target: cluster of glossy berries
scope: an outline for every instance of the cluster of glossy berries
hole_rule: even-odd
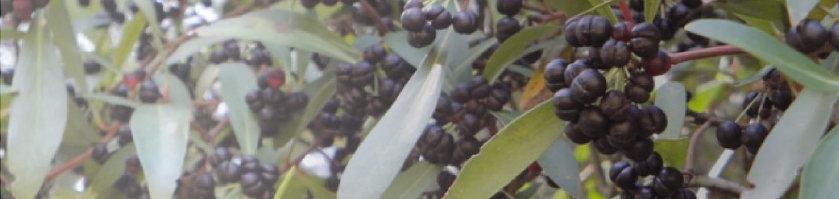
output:
[[[622,189],[621,198],[638,199],[670,198],[677,199],[695,199],[696,197],[694,192],[684,187],[685,180],[683,174],[677,169],[670,167],[664,167],[662,158],[658,153],[654,153],[644,160],[638,161],[633,165],[625,161],[621,161],[614,163],[610,169],[609,176],[613,183]],[[653,175],[652,181],[647,185],[638,182],[639,178],[651,175]]]
[[[280,89],[285,83],[285,73],[279,69],[270,69],[260,73],[258,79],[258,90],[250,91],[246,96],[245,100],[252,111],[257,114],[260,128],[263,135],[272,135],[277,132],[280,123],[288,119],[292,115],[306,107],[309,100],[307,95],[302,92],[298,92],[288,93]]]
[[[473,11],[460,11],[453,15],[441,5],[431,5],[423,11],[423,3],[419,0],[412,0],[405,3],[400,19],[403,28],[408,31],[408,41],[410,45],[417,48],[424,47],[432,43],[436,37],[436,29],[444,29],[453,26],[455,31],[462,34],[470,34],[474,32],[478,29],[478,14]]]
[[[112,92],[116,97],[129,98],[132,91],[139,85],[139,89],[137,93],[137,96],[142,103],[156,103],[161,97],[160,91],[157,85],[150,79],[146,79],[146,72],[142,70],[137,70],[137,71],[126,74],[123,77],[122,83],[118,85],[116,89]],[[111,118],[117,121],[124,123],[128,122],[133,112],[133,107],[122,105],[112,105],[110,113]]]
[[[149,199],[149,193],[148,188],[140,184],[141,183],[137,180],[137,176],[142,170],[142,166],[138,157],[136,155],[128,157],[124,160],[125,164],[124,172],[114,184],[115,188],[126,195],[127,198],[138,199]],[[91,157],[99,164],[104,164],[110,155],[105,145],[100,143],[94,146]]]
[[[238,44],[235,40],[228,40],[223,43],[219,48],[211,52],[209,56],[209,61],[212,63],[217,64],[229,61],[237,61],[241,60],[241,56],[242,52]],[[269,66],[273,64],[272,63],[270,56],[264,48],[264,47],[259,46],[251,50],[249,59],[246,60],[246,63],[252,66],[259,67],[257,66],[265,65]]]
[[[340,106],[345,115],[354,115],[354,117],[363,118],[366,116],[378,116],[384,113],[394,101],[401,91],[403,86],[414,72],[414,67],[409,64],[396,54],[388,54],[386,49],[379,44],[375,44],[367,47],[363,51],[363,61],[355,64],[349,64],[343,63],[338,65],[336,77],[338,84],[338,96],[341,100]],[[385,73],[385,77],[377,77],[376,66],[382,69]]]
[[[116,0],[101,0],[100,3],[102,7],[111,19],[115,22],[119,23],[123,23],[125,20],[125,14],[121,12],[118,11],[117,8]]]
[[[655,76],[663,74],[669,71],[671,64],[670,58],[668,54],[659,50],[659,43],[661,40],[661,33],[653,24],[645,23],[636,24],[628,33],[627,23],[619,23],[613,27],[606,17],[599,16],[585,15],[567,20],[564,30],[565,38],[569,44],[575,47],[589,47],[587,63],[595,69],[607,70],[613,67],[621,67],[628,64],[633,53],[642,59],[641,65],[648,75]]]
[[[385,25],[392,30],[394,29],[393,20],[388,16],[391,16],[392,10],[391,6],[389,2],[385,0],[366,0],[369,5],[377,13],[379,18],[374,17],[373,13],[368,10],[360,3],[355,3],[359,0],[341,0],[346,5],[351,5],[351,13],[355,22],[367,25],[372,25],[376,23],[376,20]],[[330,0],[321,0],[325,2]]]
[[[212,174],[198,175],[194,182],[191,190],[196,198],[214,198],[213,188],[216,184],[221,185],[232,183],[239,183],[242,191],[246,196],[253,198],[272,198],[275,194],[274,186],[279,178],[279,170],[276,165],[267,163],[261,163],[256,157],[249,155],[241,156],[237,162],[229,148],[217,148],[209,158],[209,161],[213,168],[214,178]]]
[[[757,153],[759,149],[775,122],[772,118],[778,118],[782,112],[788,108],[793,99],[791,90],[785,79],[781,75],[779,71],[775,69],[771,69],[763,78],[764,89],[761,91],[754,91],[747,94],[743,102],[743,108],[747,116],[754,118],[764,119],[764,122],[754,121],[744,127],[734,121],[723,121],[718,124],[716,134],[718,142],[722,147],[730,149],[735,149],[743,145],[753,154]],[[766,125],[770,126],[768,129]]]
[[[632,9],[632,18],[637,22],[645,22],[653,24],[660,32],[660,40],[669,40],[673,38],[679,30],[683,28],[688,23],[699,18],[703,17],[702,7],[703,3],[701,0],[681,0],[669,9],[664,16],[658,15],[657,14],[653,20],[646,20],[644,17],[644,2],[641,0],[633,0],[629,2]],[[708,45],[709,41],[708,39],[691,33],[686,34],[690,41],[681,43],[678,46],[678,51],[684,51],[693,47],[700,46],[704,46]],[[625,24],[621,26],[627,29],[624,30],[631,30],[631,24]],[[619,19],[625,16],[618,15]]]
[[[829,43],[835,51],[839,51],[839,23],[836,23],[827,31],[818,21],[810,19],[805,19],[796,26],[790,29],[785,36],[786,43],[801,52],[806,53],[816,52],[817,51]]]

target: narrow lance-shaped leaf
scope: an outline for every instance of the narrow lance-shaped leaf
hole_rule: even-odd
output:
[[[788,15],[791,26],[797,25],[801,20],[806,19],[810,12],[819,2],[819,0],[786,0],[787,15]]]
[[[684,87],[682,84],[675,82],[669,82],[657,89],[655,100],[655,105],[662,109],[666,116],[667,122],[667,126],[663,133],[659,135],[659,138],[664,139],[674,139],[679,138],[684,122],[687,105],[686,100],[686,92]],[[685,100],[679,100],[684,98]]]
[[[549,101],[541,104],[520,116],[509,124],[482,146],[479,153],[466,162],[445,197],[449,199],[470,198],[489,198],[516,176],[534,161],[558,139],[561,134],[558,130],[563,128],[564,122],[558,119],[553,112],[553,107]]]
[[[839,189],[835,189],[839,186],[839,158],[836,154],[839,149],[839,127],[834,127],[820,143],[810,159],[804,167],[801,180],[801,191],[798,198],[830,198],[839,195]]]
[[[15,176],[15,180],[11,183],[11,192],[15,198],[34,198],[41,187],[45,175],[50,169],[51,162],[62,139],[67,119],[67,92],[64,85],[64,76],[57,60],[56,47],[52,44],[43,14],[39,13],[33,18],[23,42],[21,52],[13,81],[13,87],[18,89],[18,95],[13,100],[10,109],[7,139],[7,158],[3,161],[9,161],[6,165],[9,172]]]
[[[276,136],[275,143],[284,143],[303,132],[306,127],[310,122],[313,119],[317,116],[336,91],[336,80],[332,72],[330,75],[325,75],[316,81],[307,85],[307,88],[303,91],[311,99],[303,110],[301,115],[295,117],[287,121],[281,125]]]
[[[114,61],[113,64],[117,66],[124,66],[125,60],[127,59],[139,37],[143,32],[146,25],[146,18],[143,17],[144,14],[142,12],[138,12],[137,16],[134,17],[131,21],[127,23],[123,29],[123,33],[121,36],[121,40],[117,47],[114,51],[113,57]]]
[[[47,22],[52,29],[52,34],[55,39],[55,45],[59,48],[62,61],[64,66],[64,70],[73,77],[77,93],[87,93],[87,83],[84,78],[85,73],[84,72],[81,58],[76,40],[76,34],[68,12],[64,1],[55,1],[48,5],[49,18]]]
[[[222,86],[222,96],[229,109],[228,116],[239,144],[243,153],[251,155],[256,154],[260,132],[256,120],[253,116],[250,109],[245,100],[247,93],[257,89],[256,81],[256,77],[248,66],[240,63],[218,64],[220,74],[219,79]]]
[[[579,175],[580,171],[575,158],[573,150],[565,139],[558,139],[539,157],[538,162],[548,176],[573,197],[576,198],[582,198],[584,193],[582,187]]]
[[[419,68],[404,87],[403,92],[397,98],[391,107],[363,141],[355,154],[349,162],[343,175],[338,191],[339,198],[379,198],[399,172],[404,160],[417,141],[431,116],[439,96],[442,84],[442,67],[436,58],[436,51],[432,51],[426,60],[424,66]]]
[[[509,38],[508,41],[502,43],[494,53],[489,58],[485,67],[483,75],[491,84],[504,70],[508,66],[521,56],[523,56],[522,52],[534,41],[558,29],[559,27],[547,25],[546,26],[542,26],[526,28],[520,31]]]
[[[176,180],[180,177],[186,152],[189,129],[189,125],[192,118],[192,113],[189,108],[173,104],[160,104],[158,105],[143,105],[136,109],[131,118],[130,123],[130,127],[137,151],[148,185],[151,198],[171,198],[177,186]]]
[[[661,0],[643,0],[644,6],[644,15],[645,19],[654,19],[655,17],[658,13],[661,2]],[[639,23],[641,22],[636,22]]]
[[[806,87],[800,93],[769,134],[762,145],[755,158],[747,179],[755,185],[755,189],[742,193],[741,197],[746,199],[779,198],[784,194],[788,187],[795,179],[799,169],[815,150],[819,139],[824,133],[829,121],[832,108],[835,104],[839,92],[833,92],[817,91]]]
[[[783,43],[761,31],[747,26],[728,21],[716,19],[705,19],[696,21],[687,25],[685,30],[713,39],[721,41],[740,48],[754,56],[772,64],[784,74],[810,89],[825,91],[834,91],[839,90],[839,77],[833,75],[824,68],[819,66],[802,54]]]
[[[399,174],[382,196],[382,198],[399,199],[415,199],[420,197],[425,192],[431,190],[432,187],[437,188],[437,176],[443,168],[425,161],[424,161],[415,164],[405,171]]]

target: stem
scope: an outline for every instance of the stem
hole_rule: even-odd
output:
[[[711,120],[706,120],[704,124],[697,128],[693,134],[690,141],[689,148],[688,148],[686,161],[683,170],[684,170],[688,172],[693,172],[694,166],[696,159],[696,155],[699,145],[698,143],[702,133],[706,131],[710,126],[711,124]]]
[[[368,0],[361,0],[360,3],[364,8],[366,11],[372,15],[372,20],[374,20],[376,24],[379,31],[380,35],[383,35],[389,31],[389,29],[386,25],[382,23],[381,19],[381,15],[366,1]]]
[[[634,19],[625,0],[619,2],[619,6],[625,21],[629,23],[630,26],[628,27],[634,26],[635,22],[634,23]]]
[[[91,147],[83,153],[73,158],[73,159],[66,163],[57,167],[57,168],[51,171],[45,176],[44,181],[47,182],[52,180],[62,173],[73,168],[74,168],[91,156],[93,148]],[[113,139],[121,125],[121,123],[115,120],[108,129],[106,136],[101,139],[98,143],[106,143]]]
[[[698,50],[689,51],[678,53],[672,53],[669,55],[671,59],[671,64],[677,64],[686,61],[705,58],[727,55],[737,54],[744,53],[742,49],[729,45],[725,45],[723,46],[719,46],[706,48]]]
[[[702,175],[697,175],[688,182],[687,181],[686,187],[702,187],[719,190],[737,195],[749,189],[744,186],[737,183],[720,178],[714,178]]]

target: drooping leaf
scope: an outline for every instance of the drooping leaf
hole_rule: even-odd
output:
[[[425,192],[437,186],[437,177],[442,168],[439,166],[424,161],[415,164],[405,171],[399,174],[382,196],[382,198],[401,199],[415,199],[420,197]]]
[[[644,0],[644,16],[647,21],[652,21],[658,13],[660,5],[662,1],[660,0]],[[641,22],[636,22],[639,23]]]
[[[120,97],[112,95],[101,93],[90,93],[79,97],[84,99],[105,102],[114,105],[121,105],[131,107],[136,107],[140,105],[137,102],[131,101],[123,97]]]
[[[426,56],[422,66],[417,70],[402,90],[411,92],[401,92],[391,107],[362,142],[354,156],[350,160],[342,176],[342,180],[338,190],[338,198],[379,198],[397,175],[404,161],[425,127],[435,107],[441,90],[443,73],[441,63],[445,62],[445,52],[439,53],[435,49]]]
[[[137,108],[134,112],[130,120],[130,127],[136,148],[148,186],[151,198],[171,198],[176,188],[176,180],[180,177],[186,153],[189,129],[189,125],[192,119],[192,113],[188,107],[184,107],[176,104],[159,104],[157,105],[144,105]]]
[[[175,51],[166,59],[165,65],[169,65],[173,64],[178,63],[190,56],[198,52],[203,48],[215,44],[220,43],[230,38],[228,37],[200,37],[198,38],[190,39],[179,45]]]
[[[839,158],[836,154],[839,149],[839,127],[834,127],[820,143],[813,154],[805,165],[802,173],[801,182],[801,190],[799,194],[799,198],[830,198],[839,195],[839,189],[835,189],[839,186]]]
[[[801,20],[805,19],[817,4],[819,4],[820,0],[786,0],[786,5],[787,13],[789,20],[790,26],[796,26]]]
[[[306,194],[306,188],[304,184],[297,182],[299,180],[297,176],[300,174],[296,167],[292,167],[292,168],[288,170],[277,188],[275,195],[274,194],[274,199],[293,198],[303,198]]]
[[[47,22],[51,29],[52,34],[55,39],[55,44],[60,51],[62,62],[64,66],[64,70],[73,77],[77,94],[78,93],[87,93],[87,83],[84,77],[85,72],[84,71],[77,43],[76,42],[76,33],[73,27],[64,1],[57,1],[48,5],[48,10],[49,14]]]
[[[67,92],[64,85],[64,78],[61,67],[57,60],[56,49],[50,38],[50,31],[47,26],[43,13],[38,13],[32,20],[23,42],[13,81],[13,87],[18,89],[18,93],[11,103],[7,138],[6,169],[16,177],[11,186],[11,192],[17,198],[34,198],[41,187],[45,175],[50,170],[51,162],[61,142],[67,119]]]
[[[501,44],[498,48],[490,57],[485,67],[483,75],[491,84],[503,72],[505,68],[514,62],[514,61],[525,54],[521,53],[534,41],[558,29],[558,27],[549,25],[533,27],[523,29],[509,38],[509,39]]]
[[[396,54],[397,54],[410,64],[414,66],[420,66],[421,62],[423,61],[424,55],[428,54],[430,48],[415,48],[409,45],[407,41],[408,32],[404,31],[396,31],[398,32],[389,33],[385,35],[384,40]]]
[[[596,11],[598,15],[605,17],[610,20],[611,23],[615,23],[619,22],[615,14],[612,10],[608,5],[615,1],[616,0],[588,0],[590,4],[594,7],[596,7]]]
[[[170,73],[160,73],[152,77],[156,84],[158,84],[162,91],[164,91],[168,93],[170,103],[178,106],[187,108],[190,112],[192,109],[192,100],[190,92],[180,79],[176,76]]]
[[[125,171],[125,161],[127,158],[136,154],[136,149],[133,142],[128,144],[122,147],[115,151],[109,156],[107,160],[91,177],[90,181],[92,189],[96,192],[103,192],[107,190],[107,189],[111,189],[114,184],[120,177]]]
[[[662,109],[667,119],[667,127],[658,137],[662,139],[674,139],[679,138],[685,119],[685,111],[687,107],[686,100],[680,100],[682,99],[686,99],[686,92],[684,87],[681,83],[673,82],[668,82],[657,89],[655,96],[655,105]]]
[[[686,160],[686,156],[690,140],[691,139],[686,138],[682,139],[655,139],[654,151],[658,152],[661,156],[663,160],[665,165],[677,168],[681,168]]]
[[[247,93],[257,89],[256,77],[248,66],[241,63],[228,63],[218,65],[220,75],[219,80],[222,86],[222,94],[223,100],[227,105],[229,109],[228,114],[229,119],[240,147],[243,153],[251,155],[256,154],[260,132],[258,124],[245,100]]]
[[[345,42],[333,32],[328,30],[324,24],[311,17],[290,11],[281,9],[270,9],[254,12],[238,17],[220,20],[210,25],[195,30],[199,37],[226,37],[247,40],[253,40],[260,41],[267,44],[294,47],[323,54],[350,63],[355,63],[360,61],[360,53]]]
[[[137,42],[139,37],[143,32],[146,25],[146,18],[144,18],[142,12],[138,12],[136,16],[130,21],[126,24],[121,36],[121,40],[117,47],[114,51],[113,56],[113,64],[117,66],[121,66],[128,65],[124,62],[128,57],[134,48],[135,43]],[[127,70],[124,67],[123,70]],[[134,70],[129,68],[128,70]]]
[[[556,140],[539,158],[538,162],[546,174],[564,190],[574,198],[582,198],[584,193],[582,188],[582,184],[580,180],[580,170],[574,155],[574,151],[566,140],[561,138]]]
[[[726,82],[719,80],[711,80],[713,81],[706,82],[698,86],[697,87],[696,92],[694,96],[688,104],[688,109],[695,111],[700,111],[705,110],[720,98],[726,96],[725,93],[730,91],[726,89],[730,87],[728,85]]]
[[[194,95],[197,98],[202,98],[204,94],[212,85],[216,81],[219,74],[219,67],[214,65],[210,65],[205,68],[202,72],[195,84]]]
[[[534,161],[558,139],[561,134],[557,131],[565,124],[553,115],[553,107],[550,102],[545,102],[518,117],[482,146],[479,153],[466,162],[445,197],[449,199],[470,198],[489,198]]]
[[[783,3],[779,0],[739,0],[735,1],[714,1],[711,3],[714,7],[721,8],[729,13],[747,15],[755,18],[764,19],[775,24],[783,26],[786,19]]]
[[[741,194],[742,198],[752,199],[761,198],[779,198],[796,177],[798,169],[802,166],[815,150],[819,139],[826,130],[832,109],[827,107],[834,107],[839,92],[833,92],[819,91],[806,87],[804,88],[771,131],[763,143],[755,158],[747,179],[755,185],[754,189]]]
[[[774,38],[756,29],[732,22],[718,19],[702,19],[689,24],[685,28],[685,30],[713,39],[721,41],[741,48],[756,57],[772,64],[784,74],[788,77],[802,84],[806,87],[811,89],[825,91],[834,91],[839,90],[839,77],[830,73],[824,68],[818,66],[805,56]]]

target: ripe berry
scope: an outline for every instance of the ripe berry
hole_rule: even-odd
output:
[[[607,83],[605,77],[595,69],[585,69],[576,77],[574,79],[571,85],[572,96],[575,100],[584,104],[588,104],[593,102],[599,97],[604,95],[607,88]]]
[[[262,163],[261,168],[262,172],[260,173],[261,177],[263,183],[270,185],[271,185],[275,184],[278,179],[279,175],[279,170],[276,165],[266,163]]]
[[[231,161],[226,161],[221,163],[214,168],[216,175],[221,183],[229,183],[239,181],[241,173],[241,167],[237,164]]]
[[[645,118],[642,118],[642,122],[645,126],[644,127],[645,129],[654,133],[661,133],[666,128],[667,124],[667,119],[665,114],[662,109],[654,105],[650,105],[650,106],[645,108],[645,112],[649,115]],[[649,117],[649,123],[643,122]]]
[[[480,126],[480,120],[476,115],[469,113],[463,115],[460,122],[458,123],[458,127],[459,131],[462,135],[469,136],[473,136],[479,130]]]
[[[464,162],[472,156],[478,153],[481,146],[481,142],[472,137],[465,137],[457,142],[457,146],[454,150],[452,156],[452,164],[458,165]]]
[[[262,182],[259,174],[255,172],[249,172],[241,175],[240,185],[243,193],[249,197],[256,198],[262,195],[265,189],[265,187]]]
[[[497,1],[496,2],[496,7],[498,12],[502,14],[510,16],[512,15],[516,15],[521,9],[523,5],[523,0],[499,0]]]
[[[444,170],[439,173],[437,177],[437,183],[441,190],[445,191],[446,190],[451,186],[456,178],[457,177],[453,174],[449,172]]]
[[[648,23],[641,23],[636,25],[635,25],[631,32],[632,38],[629,47],[632,52],[640,57],[645,58],[651,58],[657,55],[658,51],[659,43],[661,38],[661,34],[656,26],[652,24]]]
[[[228,58],[226,54],[223,49],[219,49],[214,51],[210,54],[210,56],[209,61],[212,63],[217,64],[221,63],[227,60]]]
[[[631,38],[631,34],[629,24],[626,22],[621,21],[614,25],[612,35],[612,39],[613,39],[626,42],[630,40]]]
[[[510,86],[506,83],[500,82],[496,82],[494,85],[489,97],[485,99],[485,103],[487,107],[487,109],[495,111],[500,111],[506,103],[510,100],[511,96],[511,90]]]
[[[613,180],[614,183],[618,186],[625,189],[629,189],[634,187],[638,177],[633,168],[627,164],[627,166],[623,167]]]
[[[565,85],[570,86],[572,85],[572,81],[584,70],[588,68],[588,62],[582,59],[578,59],[572,63],[567,65],[564,72],[564,78]]]
[[[594,146],[596,150],[602,154],[606,154],[607,155],[617,153],[618,149],[610,144],[605,136],[601,136],[603,137],[596,138],[593,143]]]
[[[614,40],[609,40],[601,47],[599,53],[600,62],[604,65],[609,66],[617,66],[619,67],[628,64],[631,57],[631,54],[628,47],[625,42]]]
[[[95,144],[93,149],[92,152],[91,157],[99,163],[101,164],[104,163],[108,156],[108,151],[106,145],[101,143],[96,143],[98,144]]]
[[[254,172],[258,173],[261,170],[259,161],[255,156],[251,155],[246,155],[241,158],[241,162],[242,172],[245,173],[249,173]]]
[[[100,1],[102,8],[107,12],[116,12],[117,6],[116,1],[114,0],[104,0]]]
[[[662,51],[658,51],[657,55],[654,57],[646,58],[642,58],[642,63],[640,64],[644,67],[645,72],[651,76],[656,76],[661,75],[669,71],[671,66],[671,60],[668,54]]]
[[[422,157],[432,163],[439,164],[448,164],[451,160],[452,152],[455,146],[451,134],[443,133],[441,138],[435,143],[426,145],[426,149],[422,152]]]
[[[504,41],[516,33],[521,30],[521,26],[520,26],[518,21],[511,17],[507,16],[500,19],[497,23],[497,31],[496,37],[500,43]],[[509,1],[518,1],[520,2],[522,0],[506,0]],[[500,2],[504,0],[499,1]]]
[[[584,106],[578,102],[573,99],[573,95],[571,89],[567,88],[563,88],[556,92],[553,97],[552,102],[554,106],[554,112],[557,117],[563,120],[573,122],[577,122],[581,111]]]
[[[635,167],[636,172],[640,176],[645,176],[655,174],[663,168],[663,160],[661,156],[656,152],[653,152],[647,159],[642,162],[639,162]]]
[[[450,91],[449,96],[456,102],[460,103],[464,103],[471,99],[470,94],[469,85],[466,83],[461,83],[457,85],[456,84],[455,88]]]
[[[386,56],[382,62],[381,66],[388,78],[395,79],[401,79],[411,74],[413,68],[398,55],[393,53]]]
[[[640,186],[635,192],[633,196],[634,198],[635,199],[654,199],[656,198],[656,194],[651,186]]]
[[[479,75],[472,78],[468,84],[468,87],[470,92],[470,96],[474,99],[480,99],[484,98],[488,96],[491,89],[487,81],[484,77]]]
[[[374,79],[374,68],[369,62],[363,61],[353,65],[351,75],[352,73],[352,84],[355,86],[363,87],[367,85],[372,84]]]
[[[427,24],[420,31],[414,32],[409,32],[408,36],[409,44],[414,47],[417,48],[425,47],[425,46],[429,45],[435,40],[436,36],[436,32],[432,26]]]
[[[762,77],[763,83],[767,88],[776,89],[783,87],[786,82],[783,77],[780,71],[774,68],[772,68]]]
[[[722,147],[730,149],[735,149],[740,146],[741,142],[742,130],[740,126],[736,123],[732,121],[722,121],[717,127],[716,136],[719,143]]]
[[[659,32],[661,36],[660,40],[668,40],[672,39],[675,35],[677,28],[675,22],[669,20],[664,18],[656,17],[653,22],[653,23],[659,31]]]
[[[543,75],[546,81],[546,85],[551,92],[555,92],[562,88],[566,87],[564,78],[564,74],[566,67],[569,63],[567,60],[561,58],[557,58],[548,63],[545,67]]]
[[[606,113],[610,120],[610,121],[617,122],[625,121],[629,115],[630,103],[629,98],[628,100],[622,91],[616,90],[612,90],[605,94],[605,95],[601,100],[599,106],[600,110],[604,113]]]
[[[228,148],[220,147],[215,149],[214,153],[209,157],[211,165],[217,165],[223,162],[228,161],[232,158],[232,155]]]
[[[697,8],[703,4],[702,0],[683,0],[680,2],[690,8]]]
[[[250,54],[248,59],[246,59],[246,63],[252,66],[257,67],[265,65],[269,66],[272,65],[272,59],[270,54],[267,50],[260,48],[254,48],[254,49],[250,51]]]
[[[792,95],[787,87],[784,89],[777,89],[773,90],[772,97],[772,104],[777,108],[781,110],[785,110],[788,108],[792,101]]]
[[[691,190],[686,188],[681,188],[683,189],[680,189],[676,192],[671,195],[670,198],[677,199],[696,199],[696,194],[692,191]]]
[[[454,29],[457,33],[464,34],[470,34],[476,31],[478,27],[477,18],[477,14],[471,11],[463,11],[456,13],[453,17],[453,23]]]
[[[403,11],[400,19],[402,23],[404,29],[411,32],[417,32],[422,31],[426,23],[426,19],[425,15],[420,8],[410,8]]]
[[[452,22],[452,16],[442,5],[435,4],[428,8],[425,13],[427,20],[431,21],[431,25],[436,29],[442,29],[446,28],[450,26]]]
[[[666,167],[659,171],[659,172],[656,177],[656,179],[660,180],[663,184],[664,185],[671,190],[675,190],[681,188],[684,182],[684,178],[681,172],[678,170],[672,167]]]
[[[644,160],[648,158],[653,152],[653,148],[654,144],[652,140],[648,138],[644,138],[646,139],[641,139],[636,141],[632,146],[624,151],[625,156],[630,159],[634,161],[639,162]]]
[[[654,82],[652,76],[646,73],[638,71],[634,72],[632,72],[630,76],[629,81],[634,84],[640,86],[646,90],[647,92],[651,92],[653,90],[654,86]]]
[[[609,126],[609,122],[607,118],[599,109],[592,107],[588,107],[583,109],[580,113],[579,119],[578,123],[580,128],[585,135],[591,138],[597,138],[607,134]]]
[[[413,8],[422,8],[423,6],[423,4],[422,0],[409,0],[408,3],[407,1],[403,7],[404,10],[407,10]]]
[[[147,103],[154,103],[160,96],[157,85],[152,81],[148,80],[143,82],[140,86],[139,97],[142,102]]]
[[[599,47],[612,36],[612,26],[609,20],[601,16],[587,15],[571,19],[566,23],[566,27],[564,28],[565,34],[565,39],[573,46],[588,46]]]
[[[314,8],[319,2],[321,0],[301,0],[301,2],[300,2],[305,8],[310,9]]]
[[[126,173],[135,174],[139,173],[141,171],[142,167],[141,163],[139,159],[136,155],[133,155],[125,159],[125,171]]]
[[[383,46],[382,45],[376,44],[368,47],[363,50],[363,56],[364,60],[372,64],[376,64],[377,63],[385,57],[387,53]]]
[[[85,73],[89,75],[99,73],[101,70],[101,64],[100,64],[94,60],[88,60],[83,64]]]
[[[742,140],[743,144],[747,147],[748,151],[752,153],[756,153],[762,144],[769,132],[762,124],[758,123],[753,123],[746,127],[743,131]]]
[[[822,27],[818,21],[810,19],[805,19],[796,26],[790,29],[788,33],[785,36],[786,42],[794,48],[802,52],[807,53],[813,52],[821,47],[826,43],[830,36],[830,33]]]
[[[571,122],[567,122],[565,126],[563,131],[564,131],[567,138],[573,142],[579,144],[584,144],[592,140],[590,138],[586,136],[585,136],[575,123]]]
[[[743,109],[746,109],[746,114],[751,117],[755,117],[759,116],[762,118],[766,118],[771,114],[771,110],[773,102],[767,97],[757,92],[751,92],[744,97],[743,105]]]
[[[614,182],[620,174],[625,168],[631,168],[631,166],[628,162],[624,161],[619,161],[617,162],[616,162],[611,166],[608,174],[611,181],[612,180]]]
[[[635,143],[637,135],[635,131],[635,127],[632,122],[625,121],[618,123],[612,124],[609,130],[607,137],[606,137],[610,144],[615,147],[619,149],[626,149],[630,147]]]

